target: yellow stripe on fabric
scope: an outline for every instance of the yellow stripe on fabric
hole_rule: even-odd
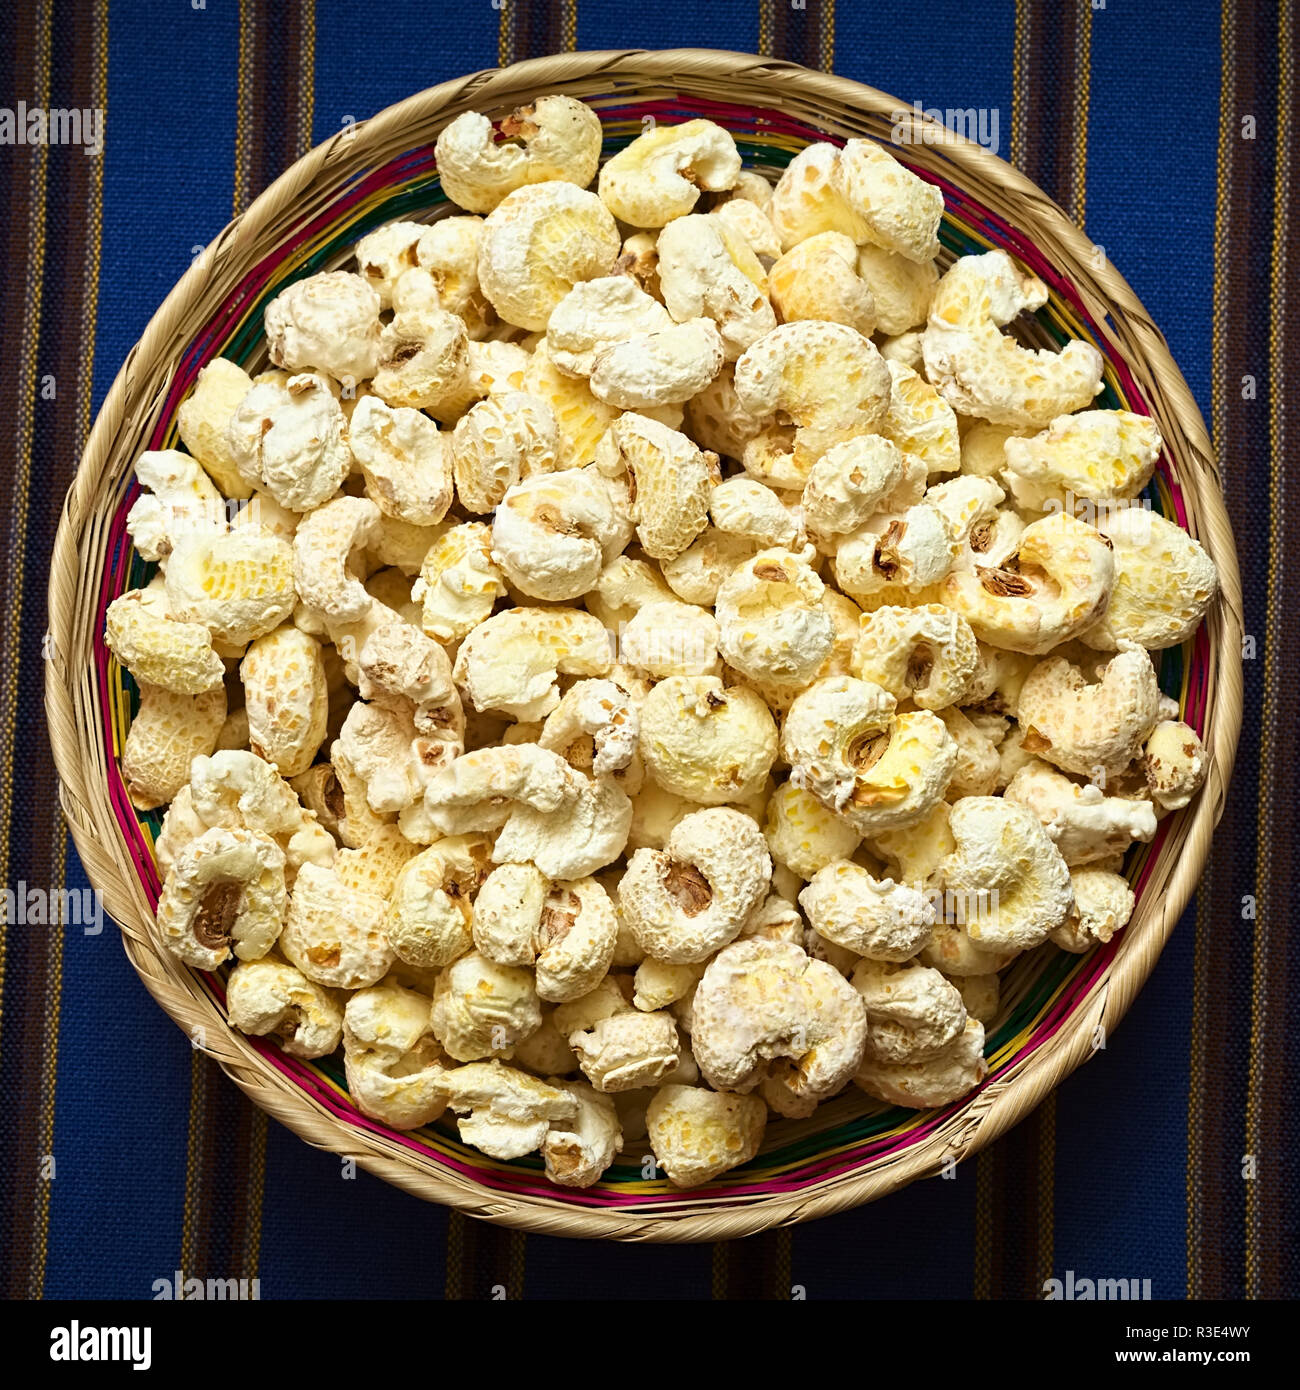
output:
[[[834,0],[825,0],[823,7],[823,15],[819,61],[822,69],[829,74],[834,71],[835,24],[835,11]]]
[[[512,61],[514,24],[514,7],[518,0],[502,0],[498,33],[498,67],[505,67]]]
[[[252,77],[256,40],[257,18],[254,12],[255,0],[240,0],[239,11],[240,15],[237,74],[234,186],[232,198],[232,216],[239,216],[251,201],[252,124],[251,109]]]
[[[41,144],[32,153],[27,266],[22,325],[23,351],[17,397],[13,497],[9,531],[13,556],[0,647],[7,657],[0,681],[0,884],[8,884],[10,876],[10,840],[15,789],[13,764],[16,714],[21,671],[21,616],[26,563],[26,540],[29,512],[32,453],[45,254],[48,145]],[[49,108],[53,0],[42,0],[37,9],[34,107]],[[2,1051],[7,922],[0,921],[0,1047]]]
[[[300,77],[298,97],[298,124],[296,150],[298,157],[311,150],[313,142],[314,108],[314,66],[316,34],[315,0],[300,0],[300,9],[302,29],[300,41]]]
[[[1278,61],[1273,233],[1270,274],[1269,349],[1270,372],[1269,438],[1270,442],[1269,537],[1262,701],[1258,771],[1256,901],[1252,958],[1251,1031],[1245,1123],[1245,1153],[1260,1163],[1262,1089],[1265,1075],[1260,1051],[1266,1030],[1279,1024],[1267,1016],[1266,986],[1269,964],[1270,885],[1272,864],[1274,780],[1273,761],[1277,733],[1281,579],[1277,540],[1284,514],[1281,471],[1287,443],[1284,411],[1286,286],[1291,117],[1294,82],[1292,59],[1292,0],[1281,0],[1278,15]],[[1259,1251],[1261,1216],[1257,1178],[1245,1182],[1245,1296],[1252,1300],[1262,1296]]]
[[[1226,470],[1226,331],[1228,267],[1228,231],[1231,217],[1233,104],[1236,84],[1236,8],[1234,0],[1221,0],[1221,78],[1217,161],[1211,344],[1211,433],[1213,453],[1222,473]],[[1186,1224],[1187,1298],[1202,1298],[1200,1191],[1203,1175],[1201,1169],[1203,1102],[1207,1094],[1207,1010],[1214,956],[1212,949],[1212,855],[1199,888],[1195,922],[1192,1012],[1187,1117]]]
[[[99,280],[102,250],[103,154],[91,160],[85,221],[87,232],[83,269],[81,332],[76,402],[78,448],[89,434],[93,392]],[[47,1000],[42,1047],[42,1101],[39,1122],[38,1155],[53,1155],[60,1035],[64,932],[56,929],[48,934]],[[33,1299],[43,1298],[48,1246],[50,1183],[42,1182],[36,1188],[29,1295]],[[108,0],[97,0],[93,10],[92,108],[108,111]],[[54,809],[52,883],[67,885],[67,830],[57,802]]]
[[[775,37],[775,29],[774,6],[777,0],[759,0],[758,13],[758,46],[757,51],[760,56],[773,56]]]
[[[572,52],[576,50],[577,26],[577,0],[563,0],[562,38],[564,51]]]
[[[1087,179],[1087,153],[1089,129],[1092,7],[1086,1],[1078,6],[1080,16],[1076,52],[1076,84],[1074,118],[1075,132],[1071,178],[1071,197],[1069,211],[1074,222],[1082,229],[1085,220]]]

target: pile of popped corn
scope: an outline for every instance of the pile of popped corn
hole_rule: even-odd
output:
[[[1093,407],[1103,360],[1087,342],[1034,352],[1003,330],[1048,291],[1000,250],[938,264],[942,194],[870,141],[810,145],[773,184],[742,166],[732,135],[707,119],[650,128],[600,167],[601,121],[589,106],[555,94],[499,123],[469,111],[443,129],[436,152],[444,189],[464,213],[379,227],[355,243],[355,267],[310,275],[285,288],[264,313],[271,367],[255,376],[220,358],[204,368],[177,417],[184,448],[143,453],[127,529],[157,577],[109,605],[106,640],[141,692],[121,761],[134,805],[165,810],[158,936],[189,967],[226,967],[229,1023],[306,1059],[341,1051],[355,1105],[396,1129],[454,1116],[463,1141],[502,1161],[538,1152],[556,1185],[587,1187],[638,1140],[675,1185],[703,1184],[756,1155],[769,1117],[805,1117],[852,1083],[874,1101],[921,1108],[955,1102],[983,1079],[984,1026],[998,1015],[1000,970],[1029,950],[1085,951],[1125,926],[1134,904],[1120,860],[1204,782],[1206,751],[1158,685],[1150,653],[1185,641],[1217,594],[1216,568],[1195,539],[1140,504],[1163,444],[1151,419]]]

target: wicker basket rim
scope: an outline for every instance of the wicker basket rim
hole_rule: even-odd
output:
[[[709,1207],[707,1190],[683,1211],[646,1214],[576,1208],[556,1200],[505,1195],[417,1171],[403,1150],[377,1136],[345,1131],[310,1095],[292,1088],[237,1034],[187,971],[160,957],[140,910],[141,893],[82,736],[95,732],[94,674],[89,662],[93,637],[84,604],[85,553],[99,515],[115,441],[124,428],[157,405],[137,388],[143,365],[163,353],[232,243],[255,245],[263,230],[316,180],[362,151],[469,108],[505,109],[545,90],[599,77],[640,78],[689,92],[693,82],[762,80],[774,108],[792,96],[887,118],[904,104],[863,84],[786,62],[733,51],[688,48],[578,52],[530,60],[449,80],[397,103],[306,153],[219,234],[169,293],[126,358],[97,416],[63,508],[50,565],[49,614],[54,647],[46,672],[46,706],[63,810],[86,871],[120,924],[128,957],[159,1005],[188,1032],[203,1028],[208,1051],[252,1100],[308,1142],[346,1157],[418,1197],[450,1204],[473,1216],[540,1233],[636,1240],[692,1241],[732,1238],[835,1213],[937,1172],[947,1157],[966,1158],[1020,1120],[1094,1051],[1095,1030],[1113,1031],[1147,976],[1200,877],[1213,827],[1221,815],[1240,728],[1242,599],[1232,534],[1201,415],[1158,330],[1126,282],[1108,261],[1090,271],[1112,313],[1130,328],[1189,447],[1180,458],[1180,484],[1195,496],[1199,533],[1220,569],[1221,593],[1213,624],[1213,699],[1206,730],[1211,777],[1189,811],[1184,844],[1139,944],[1131,932],[1099,981],[1058,1034],[1005,1082],[981,1091],[964,1109],[960,1134],[931,1137],[900,1156],[880,1160],[826,1191],[768,1195],[748,1205]],[[1038,187],[995,154],[956,135],[948,151],[969,185],[990,187],[1046,225],[1077,261],[1088,262],[1094,245]]]

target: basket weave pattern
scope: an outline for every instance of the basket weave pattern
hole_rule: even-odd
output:
[[[1161,656],[1159,675],[1211,753],[1209,782],[1187,810],[1164,820],[1154,844],[1136,847],[1127,865],[1139,902],[1128,929],[1084,958],[1040,950],[1004,972],[1002,1007],[988,1034],[989,1077],[978,1092],[943,1110],[914,1112],[879,1107],[853,1089],[805,1121],[772,1123],[759,1158],[703,1189],[685,1194],[643,1172],[636,1142],[598,1185],[581,1193],[548,1185],[535,1158],[500,1164],[462,1145],[450,1123],[401,1135],[358,1115],[335,1062],[304,1063],[227,1028],[222,979],[190,972],[160,946],[152,930],[159,883],[151,844],[161,817],[132,809],[116,762],[134,706],[134,686],[101,642],[105,605],[150,573],[125,534],[125,515],[137,492],[130,468],[141,451],[175,443],[175,410],[208,360],[225,355],[254,370],[265,361],[261,310],[288,281],[346,262],[357,236],[396,217],[429,219],[445,208],[433,161],[432,142],[449,119],[470,108],[498,117],[543,92],[564,92],[594,104],[605,123],[607,155],[641,133],[646,116],[666,122],[704,115],[731,129],[747,166],[774,175],[811,140],[864,136],[889,141],[900,102],[849,81],[745,54],[680,51],[570,54],[470,76],[423,92],[309,152],[215,240],[160,308],[110,390],[69,494],[50,570],[52,657],[47,673],[47,707],[64,809],[87,872],[122,928],[128,956],[155,998],[258,1104],[311,1143],[341,1154],[422,1198],[450,1203],[469,1214],[544,1233],[646,1240],[715,1240],[827,1214],[874,1198],[973,1153],[1023,1116],[1090,1054],[1131,1004],[1195,887],[1223,804],[1241,719],[1241,595],[1232,541],[1203,421],[1158,332],[1128,286],[1045,194],[989,152],[959,140],[890,146],[893,153],[945,191],[944,257],[1003,246],[1048,283],[1052,300],[1023,336],[1040,345],[1086,336],[1107,358],[1103,404],[1152,414],[1167,445],[1148,500],[1201,539],[1219,566],[1223,594],[1192,642]]]

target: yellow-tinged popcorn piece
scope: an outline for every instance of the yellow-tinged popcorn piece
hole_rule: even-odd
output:
[[[146,602],[143,590],[130,590],[107,605],[105,640],[116,659],[139,681],[181,695],[198,695],[221,688],[224,676],[224,665],[212,646],[212,634],[207,624],[177,620],[159,614],[156,605]]]
[[[1000,330],[1022,312],[1040,309],[1047,301],[1047,288],[1038,278],[1019,269],[1005,252],[999,250],[961,258],[942,276],[932,301],[924,339],[925,375],[956,410],[1002,425],[1042,428],[1058,417],[1087,407],[1101,388],[1103,362],[1099,350],[1081,339],[1071,339],[1061,352],[1027,349]]]
[[[597,196],[567,182],[548,182],[518,188],[503,199],[487,217],[479,254],[478,273],[483,292],[502,319],[531,331],[544,331],[554,309],[575,284],[612,273],[622,246],[613,217]]]
[[[337,994],[309,980],[291,964],[269,957],[237,962],[230,972],[226,987],[227,1016],[231,1026],[250,1036],[275,1036],[283,1050],[295,1056],[310,1059],[334,1053],[341,1041],[344,1013],[343,1003]]]
[[[143,811],[170,803],[188,782],[190,765],[194,757],[210,755],[217,746],[226,718],[226,694],[223,684],[198,695],[178,693],[140,681],[140,704],[132,721],[122,752],[122,768],[132,804]]]
[[[951,406],[919,373],[897,361],[886,362],[891,381],[891,390],[889,406],[881,426],[881,433],[894,442],[902,452],[919,457],[925,464],[929,475],[957,472],[961,464],[960,443],[956,416]]]
[[[411,590],[413,600],[422,603],[422,623],[424,631],[436,640],[448,645],[459,642],[491,614],[496,599],[505,594],[504,577],[491,555],[491,528],[483,523],[464,523],[450,528],[437,539],[427,553],[419,577]]]
[[[404,407],[390,407],[377,397],[368,395],[356,405],[349,428],[349,444],[366,480],[367,492],[382,513],[420,527],[431,527],[443,519],[453,499],[451,446],[448,436],[440,433],[435,423],[419,411]]]
[[[869,289],[874,305],[877,332],[893,339],[896,345],[909,331],[925,323],[939,278],[938,265],[932,260],[917,262],[874,245],[860,245],[857,249],[856,268],[859,276]],[[920,356],[919,339],[914,350]]]
[[[292,613],[297,597],[294,587],[294,551],[287,541],[261,530],[241,528],[221,535],[186,535],[177,542],[166,569],[167,606],[178,621],[202,623],[217,641],[239,647],[279,626]]]
[[[1118,410],[1087,410],[1055,418],[1046,429],[1029,438],[1010,436],[1004,444],[1005,475],[1016,504],[1027,511],[1043,511],[1051,505],[1073,505],[1073,499],[1107,500],[1135,498],[1151,477],[1163,446],[1157,425],[1148,417]]]
[[[714,604],[720,631],[720,651],[729,664],[744,675],[760,681],[795,683],[813,677],[832,650],[835,630],[832,616],[825,602],[825,587],[806,560],[789,551],[774,548],[762,551],[733,570],[719,587]]]
[[[228,424],[253,385],[252,378],[237,364],[224,358],[216,358],[200,371],[190,395],[182,402],[177,411],[177,427],[182,441],[224,496],[240,500],[251,495],[252,486],[243,476],[237,464],[227,436]]]
[[[243,960],[257,960],[274,946],[285,921],[285,857],[279,846],[268,835],[241,829],[208,828],[194,838],[179,852],[168,870],[158,904],[157,925],[165,946],[188,966],[211,971],[234,955]]]
[[[793,1118],[810,1114],[818,1102],[840,1091],[859,1065],[866,1039],[867,1019],[862,998],[830,964],[810,958],[800,947],[786,942],[750,939],[728,945],[711,960],[692,999],[692,1049],[704,1078],[718,1090],[748,1093],[761,1086],[764,1100],[779,1113]]]
[[[1096,867],[1072,869],[1071,878],[1074,894],[1074,901],[1066,921],[1051,934],[1051,941],[1062,949],[1075,954],[1081,954],[1096,944],[1108,942],[1129,920],[1136,902],[1135,894],[1127,881],[1118,874]]]
[[[436,141],[435,152],[442,189],[452,201],[472,212],[489,213],[510,193],[524,185],[563,179],[584,188],[595,176],[602,143],[601,123],[595,111],[581,102],[565,95],[547,95],[519,108],[501,122],[502,141],[496,141],[489,118],[475,111],[463,112],[445,127]]]
[[[601,169],[598,184],[600,197],[617,219],[636,227],[659,228],[692,212],[702,190],[719,191],[733,187],[740,173],[740,157],[730,132],[712,122],[697,118],[677,125],[657,125],[613,155]]]
[[[308,770],[327,733],[328,691],[320,644],[290,624],[252,641],[239,669],[245,692],[251,750],[271,764],[287,779]]]
[[[1151,800],[1106,795],[1100,786],[1091,783],[1081,785],[1041,760],[1033,757],[1015,772],[1005,786],[1004,799],[1028,807],[1042,823],[1070,868],[1093,863],[1124,853],[1134,841],[1148,842],[1155,837],[1158,822]]]
[[[507,580],[525,596],[554,602],[579,598],[593,588],[603,567],[621,553],[631,537],[633,528],[624,484],[591,467],[554,473],[538,473],[509,487],[496,509],[492,530],[492,556]]]
[[[612,665],[609,638],[597,618],[581,610],[565,607],[506,609],[481,623],[461,643],[454,666],[454,678],[477,710],[495,710],[519,720],[541,719],[557,706],[560,696],[557,680],[560,673],[582,676],[604,676]]]
[[[430,1026],[430,998],[387,979],[378,985],[360,989],[350,997],[344,1012],[343,1045],[349,1094],[362,1112],[398,1129],[411,1129],[436,1121],[446,1109],[448,1098],[447,1083],[455,1068],[438,1045]]]
[[[618,409],[595,398],[586,379],[568,375],[557,367],[552,357],[548,341],[544,338],[533,352],[523,378],[523,390],[547,404],[553,412],[558,433],[557,467],[570,468],[582,466],[593,461],[599,444],[610,425],[619,415]]]
[[[656,1091],[646,1111],[647,1130],[657,1164],[664,1169],[673,1185],[684,1189],[699,1186],[746,1162],[757,1154],[765,1129],[767,1110],[760,1097],[752,1095],[730,1095],[692,1086],[664,1085]]]
[[[1117,774],[1137,756],[1160,717],[1160,692],[1150,655],[1135,643],[1123,641],[1119,653],[1106,663],[1096,683],[1088,684],[1081,669],[1063,657],[1051,657],[1032,669],[1021,687],[1017,719],[1025,732],[1024,747],[1068,772],[1089,776]]]
[[[862,839],[854,828],[806,791],[791,782],[786,782],[777,788],[768,804],[764,828],[769,849],[773,859],[789,868],[802,880],[809,880],[830,863],[851,858]]]
[[[403,867],[420,853],[420,846],[406,838],[396,824],[384,823],[375,829],[363,846],[343,849],[336,855],[333,866],[340,880],[346,887],[390,898]]]
[[[628,412],[614,422],[596,450],[596,467],[609,478],[626,480],[631,518],[643,549],[654,559],[669,560],[684,551],[706,526],[712,488],[719,481],[717,456],[701,450],[686,436],[645,415]]]
[[[856,678],[879,685],[900,701],[910,699],[920,709],[940,710],[962,700],[976,672],[978,653],[975,635],[964,618],[939,603],[909,608],[886,605],[863,617],[849,670]]]
[[[980,1084],[989,1069],[983,1055],[985,1034],[983,1023],[968,1017],[964,1029],[949,1046],[934,1056],[919,1062],[892,1063],[866,1057],[854,1077],[855,1084],[867,1094],[888,1104],[912,1108],[929,1108],[948,1104],[962,1097]]]
[[[572,1120],[553,1121],[540,1147],[548,1178],[558,1186],[584,1188],[594,1184],[610,1165],[623,1146],[618,1113],[612,1098],[602,1095],[584,1083],[552,1078],[552,1085],[573,1097],[577,1103],[577,1113]]]
[[[662,789],[702,805],[720,805],[753,795],[764,783],[777,753],[777,730],[771,714],[759,696],[741,686],[725,687],[720,677],[669,677],[654,685],[641,707],[641,754],[650,775]]]
[[[492,842],[482,834],[444,837],[406,861],[399,871],[389,896],[385,928],[391,946],[402,961],[423,968],[440,970],[471,949],[472,938],[470,925],[474,895],[487,876]]]
[[[460,1138],[490,1156],[507,1162],[541,1148],[554,1124],[575,1120],[578,1113],[578,1100],[571,1092],[495,1060],[458,1067],[448,1077],[449,1106],[459,1115]]]
[[[1080,635],[1087,645],[1103,650],[1116,650],[1124,639],[1135,642],[1152,651],[1182,644],[1193,634],[1220,588],[1216,567],[1202,545],[1174,523],[1146,508],[1134,507],[1117,510],[1102,521],[1102,528],[1113,553],[1114,583],[1109,604],[1099,621]]]
[[[552,472],[558,464],[559,439],[558,428],[552,408],[544,401],[523,392],[506,392],[477,403],[458,421],[450,444],[457,496],[464,509],[477,513],[490,512],[501,503],[508,490],[529,477]]]
[[[803,320],[778,326],[747,349],[736,363],[735,386],[739,402],[747,412],[773,422],[787,418],[796,427],[787,447],[783,435],[773,450],[764,449],[761,434],[746,445],[743,461],[749,473],[776,486],[802,488],[814,463],[835,443],[876,429],[888,409],[891,388],[888,367],[871,341],[846,325],[815,320]]]
[[[662,852],[643,847],[633,854],[619,887],[619,909],[640,946],[650,957],[677,965],[701,962],[739,935],[745,921],[766,895],[772,864],[762,833],[751,818],[726,806],[690,813],[675,825]]]
[[[922,820],[942,798],[956,765],[957,747],[941,721],[927,710],[897,713],[895,699],[879,686],[847,676],[820,679],[794,700],[782,730],[782,753],[791,767],[790,780],[822,801],[864,835],[897,829]]]
[[[1064,922],[1072,899],[1071,877],[1063,857],[1036,816],[1027,808],[997,796],[964,797],[952,807],[949,825],[957,847],[941,867],[946,888],[980,898],[966,925],[967,934],[979,945],[996,951],[1032,949]]]
[[[999,567],[955,567],[943,580],[938,599],[965,617],[978,637],[996,647],[1037,656],[1093,627],[1109,608],[1116,570],[1113,548],[1095,528],[1059,512],[1029,524],[1022,533],[1016,556]]]
[[[928,942],[935,917],[934,908],[920,889],[888,879],[878,880],[866,869],[843,858],[826,865],[814,875],[799,897],[799,905],[803,908],[813,929],[823,938],[872,961],[900,962],[908,960]]]
[[[280,939],[280,950],[305,976],[325,986],[353,990],[379,983],[396,958],[384,932],[385,901],[378,895],[346,886],[332,869],[308,863],[299,870],[291,896],[288,915]]]
[[[786,323],[802,319],[827,320],[847,325],[865,336],[876,330],[876,311],[874,298],[868,285],[857,273],[857,248],[852,239],[841,232],[827,231],[812,236],[789,249],[772,267],[768,277],[769,292],[774,307]]]
[[[1198,734],[1184,721],[1162,720],[1155,728],[1146,742],[1141,761],[1141,767],[1152,796],[1163,809],[1170,811],[1183,808],[1204,782],[1208,772],[1209,758]]]
[[[265,322],[268,350],[275,365],[291,373],[321,371],[346,384],[357,384],[374,376],[380,339],[380,297],[363,277],[343,270],[315,274],[288,286],[266,307]]]
[[[500,966],[472,950],[458,958],[438,975],[431,1015],[433,1030],[444,1050],[459,1062],[471,1062],[496,1055],[507,1055],[514,1042],[528,1036],[541,1025],[541,1010],[532,974],[522,969]]]

